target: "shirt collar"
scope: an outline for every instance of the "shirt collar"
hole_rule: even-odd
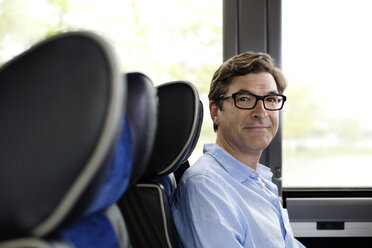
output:
[[[257,171],[254,170],[241,162],[235,158],[229,153],[216,144],[206,144],[204,147],[204,153],[210,154],[213,157],[219,162],[220,166],[224,168],[230,175],[239,181],[242,182],[251,177],[257,177],[261,176],[267,180],[271,180],[273,174],[269,168],[259,163],[257,167]]]

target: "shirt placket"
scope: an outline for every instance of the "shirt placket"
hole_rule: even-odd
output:
[[[287,229],[285,221],[283,217],[282,208],[281,208],[279,199],[266,185],[263,179],[261,179],[259,174],[256,172],[252,172],[249,177],[254,181],[256,185],[262,189],[268,196],[269,200],[273,206],[277,209],[278,213],[278,217],[280,222],[282,235],[283,236],[283,240],[285,240],[286,235],[287,231],[286,229]]]

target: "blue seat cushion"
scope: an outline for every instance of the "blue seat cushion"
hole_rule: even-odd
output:
[[[127,118],[124,118],[123,123],[123,129],[115,149],[113,160],[108,170],[103,184],[92,202],[86,210],[83,215],[87,216],[95,212],[106,208],[114,203],[119,199],[126,189],[128,185],[130,179],[132,162],[133,154],[133,147],[129,123]]]
[[[63,229],[59,233],[59,238],[71,242],[75,247],[84,248],[99,248],[103,247],[108,248],[119,248],[118,242],[116,237],[115,232],[107,216],[100,211],[88,216],[85,216],[70,224]]]

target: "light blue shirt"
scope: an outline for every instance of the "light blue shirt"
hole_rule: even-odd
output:
[[[172,213],[177,230],[184,247],[222,248],[249,247],[267,248],[276,247],[305,247],[294,238],[290,225],[287,212],[281,205],[276,185],[271,180],[272,174],[269,168],[259,164],[256,171],[240,162],[216,144],[207,144],[204,148],[204,153],[196,163],[187,170],[183,176],[177,189],[171,198]]]

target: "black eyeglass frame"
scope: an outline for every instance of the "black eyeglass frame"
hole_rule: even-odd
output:
[[[270,94],[262,96],[259,96],[249,92],[243,92],[239,91],[231,94],[225,95],[226,94],[220,95],[220,99],[224,100],[231,97],[232,98],[233,98],[235,106],[240,109],[250,110],[255,108],[259,100],[262,100],[264,108],[269,111],[274,111],[281,110],[283,107],[286,100],[286,96],[281,94]],[[238,95],[242,95],[243,94],[250,95],[256,98],[255,104],[251,108],[247,108],[239,107],[236,102],[236,98]],[[269,109],[266,107],[264,99],[271,96],[278,96],[282,97],[282,105],[279,107],[281,108],[273,109]]]

